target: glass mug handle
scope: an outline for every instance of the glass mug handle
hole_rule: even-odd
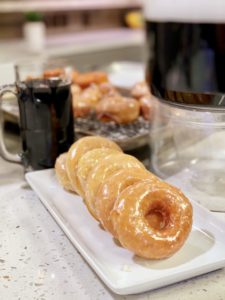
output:
[[[5,144],[4,137],[4,113],[2,107],[2,101],[4,94],[9,93],[14,94],[16,97],[17,95],[15,91],[15,86],[13,85],[7,85],[1,88],[0,89],[0,156],[1,156],[6,160],[10,162],[21,163],[21,159],[19,155],[17,154],[13,154],[8,151]]]

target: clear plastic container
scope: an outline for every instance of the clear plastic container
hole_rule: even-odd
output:
[[[217,211],[225,211],[225,107],[209,107],[201,106],[197,107],[183,104],[175,104],[154,98],[154,114],[150,134],[151,158],[151,169],[160,177],[165,179],[181,188],[191,197],[195,200],[208,207],[209,209]]]

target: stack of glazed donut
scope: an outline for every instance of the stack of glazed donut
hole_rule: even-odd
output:
[[[97,120],[104,122],[114,122],[117,124],[128,124],[137,120],[141,116],[146,120],[151,120],[152,116],[153,97],[146,82],[139,82],[128,92],[127,90],[127,96],[122,95],[118,89],[110,83],[106,73],[102,72],[95,72],[79,73],[74,70],[73,83],[71,90],[73,98],[73,106],[74,116],[77,118],[85,118],[93,114],[96,116]]]
[[[190,233],[192,225],[192,206],[189,201],[180,190],[162,181],[146,169],[142,163],[132,156],[123,153],[117,144],[105,138],[97,136],[81,138],[72,145],[67,153],[62,154],[57,158],[55,166],[56,176],[59,182],[66,190],[74,192],[78,194],[83,198],[86,205],[92,216],[101,223],[102,227],[113,235],[114,238],[118,239],[122,246],[133,252],[137,255],[149,259],[160,259],[169,257],[179,250],[182,246]]]

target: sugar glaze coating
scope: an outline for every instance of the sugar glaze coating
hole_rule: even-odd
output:
[[[123,191],[118,197],[111,215],[112,221],[119,240],[122,246],[130,250],[139,256],[150,259],[160,259],[169,257],[179,250],[188,236],[192,226],[192,207],[188,199],[177,189],[163,182],[151,182],[147,180],[143,180],[134,184]]]

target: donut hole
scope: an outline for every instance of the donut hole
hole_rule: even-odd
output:
[[[146,219],[150,227],[151,227],[156,230],[162,230],[166,228],[168,223],[168,218],[167,214],[163,209],[159,208],[153,208],[155,209],[151,209],[145,216]]]

